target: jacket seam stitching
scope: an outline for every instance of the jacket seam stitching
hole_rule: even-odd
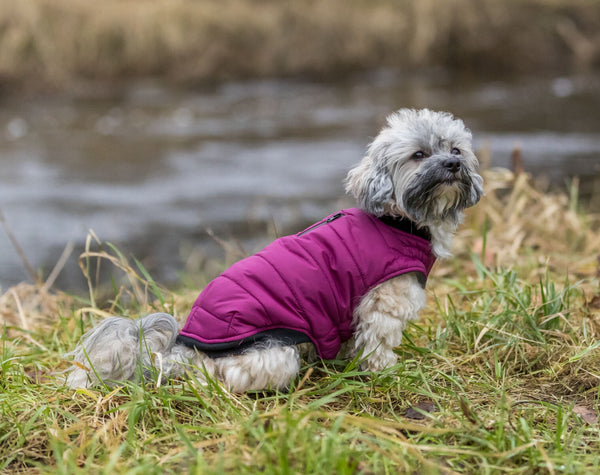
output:
[[[329,289],[330,295],[336,294],[337,289],[333,286],[331,280],[331,276],[328,272],[324,274],[324,279],[327,283]],[[306,252],[308,256],[318,269],[323,270],[323,263],[318,260],[314,257],[310,251],[303,247],[301,248]],[[339,299],[334,299],[337,316],[341,316],[342,314],[340,308],[339,302],[336,301]],[[311,329],[314,333],[312,321],[310,318],[306,318],[307,321]],[[329,318],[333,323],[338,320],[336,317],[335,321],[330,314]],[[295,298],[297,298],[291,287],[290,287],[288,283],[288,286],[294,295]],[[302,309],[307,317],[306,311]]]
[[[353,263],[361,278],[364,287],[367,288],[367,283],[364,275],[362,270],[358,264],[351,250],[343,236],[335,229],[333,227],[332,230],[338,237],[342,244],[345,248],[351,258]]]
[[[302,306],[295,291],[292,287],[282,275],[279,271],[270,261],[260,254],[255,255],[259,257],[269,265],[276,273],[279,277],[285,284],[293,295],[295,303],[299,311],[306,317],[306,311],[303,305]]]
[[[239,287],[248,295],[252,297],[262,308],[265,315],[269,315],[267,310],[263,303],[243,286],[238,282],[234,279],[226,275],[221,274],[221,277],[225,278]],[[236,315],[240,313],[238,309],[237,311],[233,312],[228,323],[227,331],[228,335]]]

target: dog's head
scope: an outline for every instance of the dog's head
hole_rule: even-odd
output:
[[[366,157],[349,172],[346,181],[346,191],[352,194],[364,210],[377,216],[386,215],[408,217],[419,225],[427,226],[449,222],[457,224],[462,218],[462,210],[477,203],[483,194],[481,175],[477,174],[478,162],[472,150],[472,135],[461,120],[448,113],[428,110],[401,109],[387,118],[387,124],[370,145]]]

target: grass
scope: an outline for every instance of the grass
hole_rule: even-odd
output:
[[[570,195],[541,193],[526,175],[515,176],[505,170],[486,172],[486,198],[470,213],[456,240],[456,257],[436,265],[429,286],[429,305],[419,321],[406,330],[398,365],[378,375],[359,372],[356,361],[330,361],[304,365],[300,377],[288,393],[266,392],[231,394],[212,380],[207,387],[192,379],[75,391],[64,388],[57,373],[69,366],[61,355],[72,349],[80,335],[107,314],[118,313],[133,317],[157,310],[172,312],[182,321],[198,289],[165,290],[146,273],[142,265],[111,246],[90,240],[81,262],[90,282],[90,298],[83,300],[21,284],[0,296],[0,313],[5,324],[0,344],[0,469],[5,472],[74,473],[343,473],[595,473],[600,471],[598,405],[600,394],[600,273],[597,260],[600,249],[600,218],[579,211],[574,188]],[[97,259],[114,268],[114,278],[101,298],[92,270]]]
[[[278,0],[153,0],[106,0],[100,3],[81,0],[0,0],[0,80],[12,86],[37,85],[71,89],[86,81],[99,82],[151,76],[191,84],[236,78],[309,75],[315,77],[342,78],[350,72],[391,66],[406,72],[421,66],[441,66],[451,71],[493,74],[516,72],[536,73],[546,70],[588,69],[597,67],[600,54],[598,35],[600,20],[598,0],[494,0],[438,2],[434,0],[311,0],[307,2],[282,2]]]

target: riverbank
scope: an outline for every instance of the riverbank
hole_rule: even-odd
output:
[[[192,380],[71,392],[62,386],[60,372],[69,365],[62,355],[73,348],[80,335],[105,316],[115,313],[134,317],[156,311],[171,312],[182,322],[199,288],[184,288],[172,293],[148,278],[137,264],[110,247],[91,248],[82,260],[83,268],[98,258],[114,269],[113,292],[103,303],[97,299],[93,275],[87,301],[22,285],[9,289],[0,299],[0,317],[5,326],[0,352],[0,470],[13,472],[110,473],[183,471],[208,473],[268,471],[274,473],[394,473],[418,471],[432,473],[512,473],[516,471],[558,473],[568,466],[570,473],[595,473],[598,469],[597,451],[600,446],[598,411],[600,316],[600,217],[580,212],[576,187],[568,194],[545,194],[533,187],[529,175],[494,169],[485,173],[486,197],[471,211],[455,242],[455,257],[437,265],[428,284],[428,307],[416,324],[409,327],[399,351],[400,363],[381,375],[366,375],[349,362],[321,362],[303,366],[300,379],[288,393],[230,394],[215,382],[205,387]]]
[[[600,2],[596,0],[514,0],[499,2],[494,0],[438,2],[434,0],[313,0],[305,2],[226,0],[217,2],[184,0],[109,0],[102,2],[89,2],[85,0],[31,0],[24,2],[0,0],[0,83],[7,88],[32,86],[36,87],[67,88],[82,82],[124,81],[130,78],[153,77],[185,84],[207,83],[229,79],[299,76],[339,79],[349,73],[383,67],[403,70],[439,66],[452,72],[493,75],[551,70],[563,73],[575,70],[588,70],[600,65]]]

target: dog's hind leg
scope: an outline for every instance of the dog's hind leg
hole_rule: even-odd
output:
[[[218,377],[231,392],[244,392],[250,390],[273,389],[284,390],[288,388],[291,382],[298,374],[300,367],[300,359],[298,350],[296,346],[282,346],[275,342],[267,342],[240,355],[214,359]]]
[[[67,375],[66,384],[74,388],[95,386],[101,381],[132,381],[139,380],[140,374],[139,367],[150,367],[153,354],[161,353],[166,361],[171,361],[168,357],[174,346],[179,327],[173,317],[164,313],[157,313],[135,320],[119,317],[108,318],[84,335],[75,350],[66,355],[73,357],[73,366]],[[167,364],[171,372],[176,372],[179,365]],[[172,374],[165,374],[167,378]]]

